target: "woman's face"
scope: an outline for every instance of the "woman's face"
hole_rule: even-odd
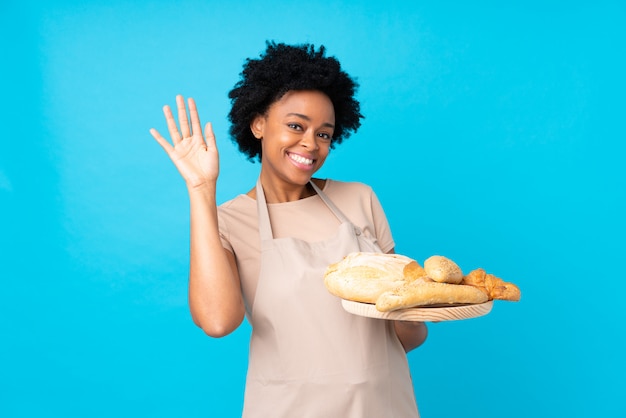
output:
[[[335,117],[333,104],[325,94],[318,91],[291,91],[285,94],[282,98],[271,105],[265,115],[259,116],[253,120],[251,127],[253,134],[261,140],[262,152],[262,175],[270,181],[292,185],[306,185],[312,176],[323,164],[329,152],[331,140],[334,132]]]

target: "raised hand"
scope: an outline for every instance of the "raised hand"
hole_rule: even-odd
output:
[[[184,98],[179,94],[176,98],[179,130],[171,109],[168,105],[164,106],[163,110],[172,141],[172,145],[154,128],[150,129],[150,133],[166,152],[177,168],[189,188],[197,188],[206,185],[214,186],[219,173],[219,159],[212,125],[208,122],[205,127],[205,137],[203,137],[202,130],[195,102],[192,98],[188,99],[190,121],[188,118]]]

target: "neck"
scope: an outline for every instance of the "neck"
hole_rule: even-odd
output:
[[[282,203],[300,200],[317,194],[308,181],[305,185],[287,184],[265,179],[261,174],[261,182],[267,203]],[[320,188],[324,188],[325,180],[315,179],[311,179]],[[247,194],[254,199],[256,199],[256,187],[253,187]]]
[[[274,184],[268,184],[262,181],[263,189],[267,203],[282,203],[300,200],[311,196],[315,194],[315,192],[309,183],[302,185],[291,185],[287,187],[281,186],[278,187]]]

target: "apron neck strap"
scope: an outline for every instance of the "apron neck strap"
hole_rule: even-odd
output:
[[[258,224],[261,240],[269,240],[273,239],[273,234],[271,229],[271,225],[266,201],[262,185],[259,177],[257,181],[256,188],[257,211],[258,215]]]
[[[256,189],[257,211],[260,236],[262,240],[269,240],[273,239],[273,235],[270,222],[269,213],[262,185],[259,177],[257,180]],[[342,223],[349,222],[349,220],[318,186],[312,181],[309,182],[317,194],[333,213]]]
[[[329,208],[333,213],[342,223],[350,221],[339,209],[321,189],[312,181],[309,182],[318,195],[322,200]]]

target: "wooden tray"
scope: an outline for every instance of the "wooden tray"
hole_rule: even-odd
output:
[[[374,304],[363,303],[346,300],[342,300],[342,306],[346,311],[357,315],[374,318],[393,320],[429,322],[435,322],[457,320],[479,317],[488,314],[491,310],[493,305],[493,301],[476,304],[412,308],[399,310],[388,312],[381,312],[377,310]]]

